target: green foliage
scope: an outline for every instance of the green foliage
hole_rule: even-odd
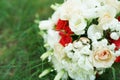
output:
[[[34,23],[34,21],[36,18],[40,20],[47,19],[48,19],[53,12],[53,11],[54,10],[50,9],[50,5],[56,2],[63,2],[63,0],[0,0],[0,80],[53,80],[54,75],[55,77],[55,72],[53,72],[47,76],[41,79],[38,78],[39,74],[45,69],[50,67],[48,66],[51,65],[46,62],[48,61],[42,62],[40,59],[40,55],[45,52],[45,48],[43,46],[43,40],[41,36],[39,35],[39,31],[38,24]],[[120,64],[116,64],[118,65],[113,67],[115,67],[115,71],[114,68],[109,70],[112,72],[109,72],[108,69],[105,75],[104,73],[104,77],[100,77],[100,79],[98,80],[113,80],[113,76],[116,77],[114,76],[120,76],[120,71],[119,67]],[[120,80],[119,77],[117,77],[116,80]]]
[[[43,40],[41,36],[39,35],[39,31],[38,24],[34,23],[35,18],[36,19],[36,15],[41,15],[37,17],[39,20],[46,19],[54,12],[52,11],[54,10],[50,9],[50,5],[56,1],[56,2],[60,2],[61,1],[51,0],[0,0],[0,80],[41,80],[41,79],[38,78],[39,74],[49,65],[45,62],[43,62],[40,60],[40,56],[45,50],[43,46]],[[42,79],[43,80],[49,80],[51,76],[53,76],[53,74],[49,76]]]

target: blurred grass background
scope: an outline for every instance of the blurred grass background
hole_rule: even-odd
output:
[[[39,20],[48,19],[53,12],[53,11],[50,7],[51,4],[57,2],[62,2],[62,0],[0,0],[0,80],[52,80],[51,77],[48,76],[41,79],[38,78],[38,76],[45,68],[46,62],[43,63],[40,59],[40,55],[46,50],[43,47],[43,40],[39,34],[39,31],[38,24],[35,24],[34,21],[36,19],[35,15],[40,15],[37,17]]]
[[[53,11],[50,7],[50,5],[56,3],[54,2],[58,2],[60,3],[64,1],[62,0],[0,0],[0,80],[53,80],[54,74],[55,73],[52,73],[45,77],[41,79],[38,78],[38,76],[43,70],[47,68],[49,64],[45,61],[46,62],[42,62],[40,59],[40,56],[45,50],[43,46],[43,40],[41,36],[39,35],[39,31],[38,24],[34,23],[35,18],[36,20],[36,16],[37,14],[37,19],[41,20],[46,19],[48,19],[53,12]],[[116,79],[116,80],[120,80],[120,68],[119,64],[116,65],[118,66],[114,66],[118,69],[113,73],[110,68],[110,72],[108,71],[104,74],[102,75],[105,77],[101,77],[97,80],[113,80],[113,75],[118,76]]]

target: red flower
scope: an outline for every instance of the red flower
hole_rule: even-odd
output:
[[[70,34],[74,34],[73,33],[69,27],[70,26],[66,26],[64,29],[66,33],[72,35]]]
[[[116,62],[120,62],[120,56],[118,56],[115,61]]]
[[[73,33],[69,27],[69,23],[68,20],[60,20],[60,18],[56,26],[56,30],[61,31],[67,34],[73,34]]]
[[[56,26],[56,30],[61,31],[59,30],[64,30],[65,27],[68,26],[68,21],[66,20],[61,20],[59,19]]]
[[[59,42],[61,44],[65,47],[67,44],[72,43],[72,39],[70,35],[69,34],[65,34],[61,32],[59,33],[61,37],[61,38]]]
[[[120,16],[117,17],[118,21],[120,21]]]
[[[110,42],[115,44],[116,48],[115,47],[116,52],[119,48],[120,50],[120,38],[117,40],[110,39]],[[115,61],[116,62],[120,62],[120,56],[118,56]]]
[[[60,34],[61,38],[59,42],[61,44],[64,46],[68,45],[67,44],[72,42],[72,37],[71,36],[73,33],[69,27],[69,23],[68,20],[62,20],[60,18],[56,26],[56,30],[59,31],[59,36]]]
[[[115,40],[111,39],[111,43],[114,43],[116,46],[115,50],[116,50],[120,49],[120,38],[117,40]]]

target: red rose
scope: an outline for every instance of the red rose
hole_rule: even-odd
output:
[[[116,62],[120,62],[120,56],[118,56],[115,61]]]
[[[65,47],[67,44],[72,43],[72,39],[70,35],[69,34],[65,34],[61,32],[59,33],[61,37],[61,38],[59,42],[61,44]]]
[[[64,29],[66,33],[72,35],[70,34],[74,34],[73,33],[69,27],[70,26],[66,26]]]
[[[68,20],[60,20],[60,18],[56,26],[56,30],[61,31],[67,34],[71,34],[69,35],[73,34],[73,33],[69,27],[69,23]]]
[[[60,34],[61,38],[59,42],[61,44],[64,46],[68,45],[67,44],[72,42],[72,37],[71,36],[73,33],[69,27],[69,23],[68,20],[62,20],[60,18],[56,26],[56,30],[59,31],[59,36]]]
[[[59,30],[64,30],[65,27],[68,26],[68,21],[66,20],[61,20],[59,19],[56,26],[56,30],[61,31]]]

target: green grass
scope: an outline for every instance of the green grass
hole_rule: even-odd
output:
[[[63,2],[59,0],[58,1],[56,0],[0,0],[0,80],[49,80],[49,76],[42,79],[39,79],[38,76],[46,67],[46,62],[42,62],[40,59],[40,55],[46,50],[43,47],[43,40],[39,34],[39,31],[38,24],[34,23],[35,18],[36,19],[35,15],[40,15],[37,17],[39,20],[46,19],[53,13],[53,10],[48,7],[53,3],[58,2]]]
[[[51,4],[57,2],[63,2],[63,0],[0,0],[0,80],[53,80],[54,75],[55,77],[55,72],[52,73],[48,75],[41,79],[38,78],[38,75],[45,69],[49,67],[49,63],[48,65],[47,61],[43,62],[40,60],[40,56],[44,51],[45,53],[45,49],[43,46],[43,40],[41,36],[39,35],[39,31],[38,24],[34,23],[34,21],[36,18],[40,20],[47,19],[48,19],[53,12],[53,10],[49,8]],[[113,73],[116,77],[117,76],[116,80],[120,80],[120,64],[117,64],[115,73],[114,74],[111,70],[106,72],[107,73],[103,76],[105,77],[101,77],[97,80],[113,80]],[[35,16],[38,15],[37,17]]]

